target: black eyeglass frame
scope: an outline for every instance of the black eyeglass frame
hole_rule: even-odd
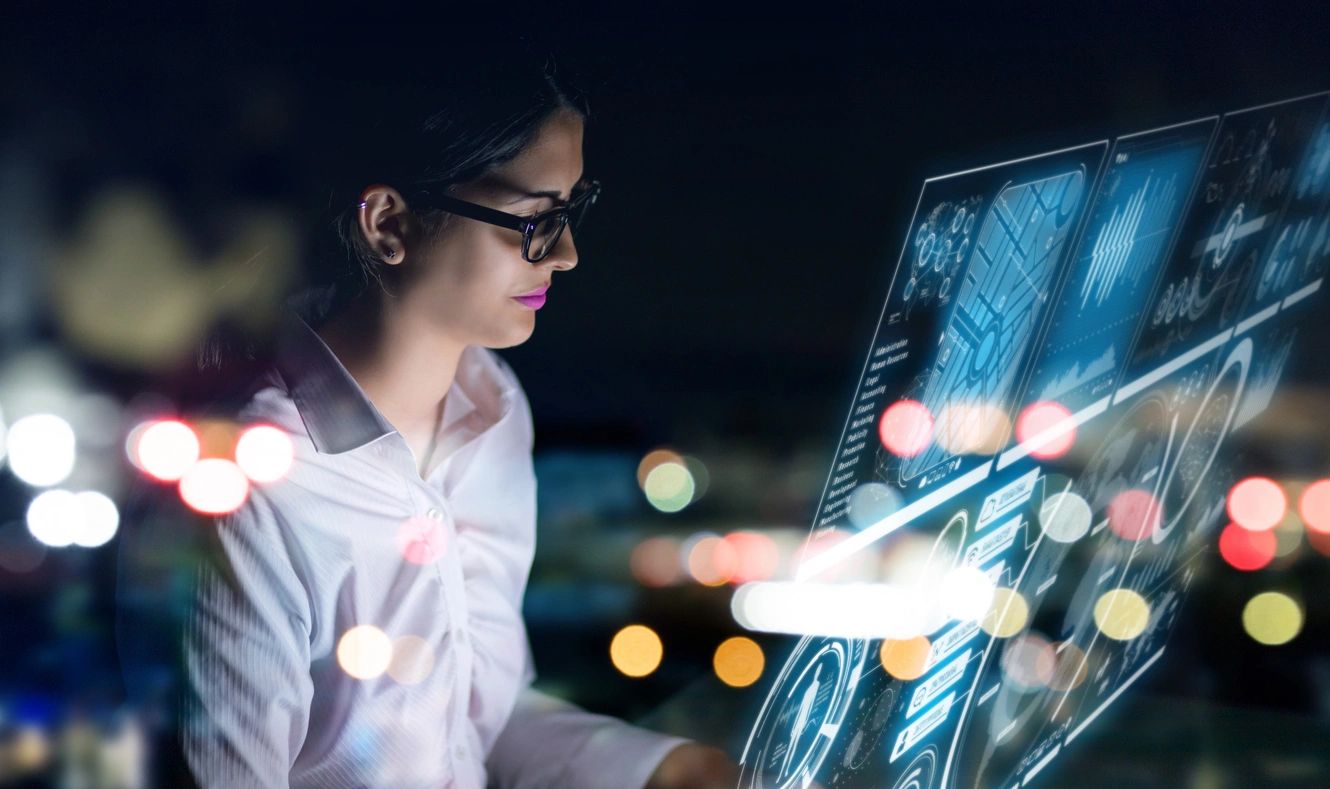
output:
[[[596,202],[601,190],[600,181],[593,180],[586,183],[582,190],[565,203],[527,217],[513,214],[444,194],[435,194],[422,190],[416,190],[411,197],[415,204],[425,208],[432,208],[522,233],[522,256],[527,262],[536,263],[548,256],[556,247],[564,229],[571,222],[577,224],[587,209]],[[551,216],[558,216],[559,224],[543,255],[533,258],[530,251],[531,243],[536,228]]]

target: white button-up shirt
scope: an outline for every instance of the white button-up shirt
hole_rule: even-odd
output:
[[[446,399],[436,451],[425,479],[402,436],[384,419],[324,342],[302,321],[291,321],[283,332],[276,364],[240,416],[242,422],[278,425],[295,441],[295,462],[285,479],[254,486],[243,508],[217,519],[185,632],[183,747],[190,770],[203,786],[378,787],[526,787],[641,787],[667,751],[682,742],[579,709],[530,689],[534,674],[520,607],[535,547],[535,480],[531,457],[533,430],[528,400],[509,366],[490,350],[472,346],[465,351]],[[371,636],[342,640],[349,630],[366,625]]]

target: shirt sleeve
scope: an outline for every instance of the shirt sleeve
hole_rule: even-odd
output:
[[[591,713],[526,686],[519,695],[515,706],[487,759],[487,769],[494,784],[505,789],[533,789],[537,787],[576,787],[580,789],[622,789],[644,786],[667,752],[688,740],[645,730],[608,716]]]
[[[234,513],[216,519],[207,534],[183,639],[184,665],[181,732],[183,755],[192,775],[201,787],[244,786],[287,787],[291,767],[306,737],[313,686],[310,672],[309,601],[278,532],[275,512],[260,490],[252,490],[247,503]]]

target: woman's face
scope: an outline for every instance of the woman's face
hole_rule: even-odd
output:
[[[420,250],[404,261],[401,304],[412,316],[453,341],[492,348],[514,347],[528,339],[535,328],[536,310],[514,298],[550,286],[553,272],[571,270],[578,261],[571,227],[566,227],[555,249],[536,264],[522,258],[522,233],[462,217],[449,215],[441,232],[434,238],[417,245]],[[575,113],[560,110],[550,116],[526,150],[493,173],[455,193],[456,197],[513,214],[528,216],[567,200],[582,176],[583,122]],[[558,294],[550,290],[551,304],[558,304]]]

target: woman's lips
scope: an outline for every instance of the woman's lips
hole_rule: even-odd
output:
[[[512,297],[517,301],[530,309],[537,310],[541,308],[545,302],[546,296],[546,292],[549,288],[549,283],[543,286],[520,296]]]

